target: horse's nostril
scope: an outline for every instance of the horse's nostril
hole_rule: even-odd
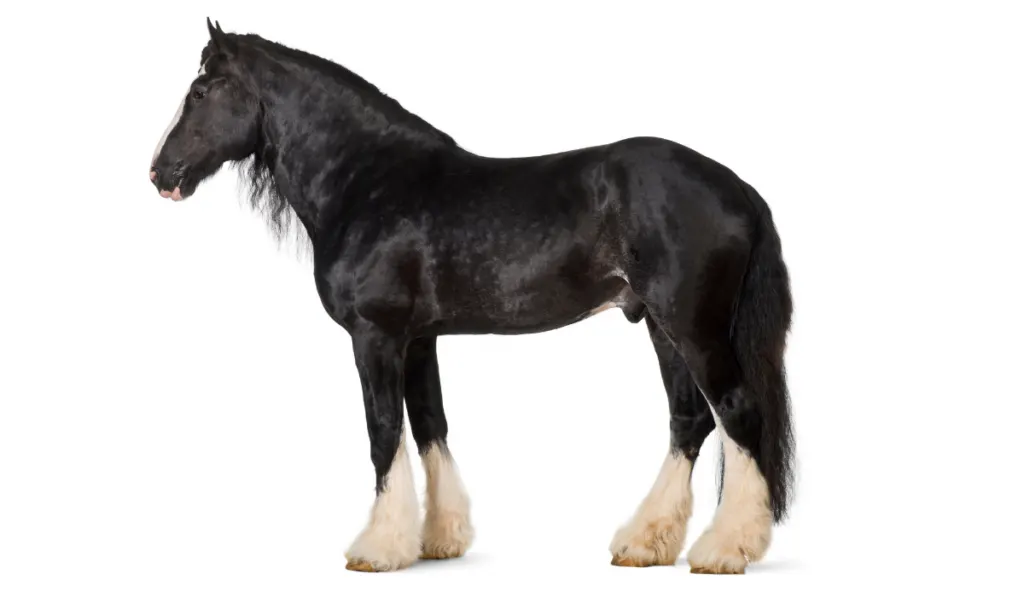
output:
[[[150,174],[150,180],[155,182],[157,178],[159,175],[159,169],[155,167],[151,167]]]

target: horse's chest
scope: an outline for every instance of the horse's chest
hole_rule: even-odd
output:
[[[315,274],[317,289],[324,308],[333,319],[348,329],[361,324],[370,324],[396,334],[410,333],[436,316],[433,275],[422,248],[415,243],[401,242],[395,238],[384,240],[366,251],[347,253],[317,267]]]

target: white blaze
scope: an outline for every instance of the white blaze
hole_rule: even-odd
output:
[[[152,157],[151,165],[154,165],[170,133],[178,123],[182,115],[186,97],[183,97],[171,122],[166,129],[159,141]]]
[[[151,165],[154,165],[169,135],[181,118],[187,97],[187,93],[182,99],[170,123],[164,132],[157,145],[152,158]],[[197,77],[206,74],[205,67],[206,62],[202,64]]]

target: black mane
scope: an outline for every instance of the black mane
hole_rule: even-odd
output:
[[[456,146],[455,142],[450,136],[436,128],[423,119],[405,109],[399,102],[383,93],[379,88],[350,70],[328,59],[263,38],[255,34],[227,34],[231,38],[236,39],[244,45],[261,49],[270,56],[277,59],[285,58],[292,62],[309,68],[356,92],[367,105],[392,121],[394,125],[407,129],[409,133],[429,138],[445,145]]]

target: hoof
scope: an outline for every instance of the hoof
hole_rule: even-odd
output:
[[[629,567],[674,566],[681,552],[686,534],[687,523],[692,509],[692,499],[689,484],[692,462],[684,456],[670,451],[663,464],[657,480],[631,520],[616,532],[609,549],[612,555],[611,565]]]
[[[437,560],[452,559],[462,557],[466,552],[470,544],[468,537],[460,537],[459,539],[449,538],[449,540],[441,542],[425,541],[421,549],[420,559],[429,560]]]
[[[741,574],[745,574],[745,566],[737,570],[723,568],[715,569],[703,567],[692,566],[690,570],[691,574],[711,574],[720,575]]]
[[[632,524],[625,527],[617,533],[610,550],[613,556],[610,564],[615,566],[630,567],[673,566],[680,554],[685,533],[685,520],[666,518],[646,524],[645,528],[638,529]]]
[[[449,541],[425,541],[421,551],[420,559],[427,560],[439,560],[452,559],[461,557],[465,554],[470,543],[469,536],[464,536],[453,538],[449,537]]]
[[[347,570],[362,572],[384,572],[394,570],[387,566],[375,567],[371,562],[364,560],[349,560],[346,565]]]
[[[362,557],[349,554],[346,566],[347,570],[362,572],[384,572],[400,570],[408,567],[415,561],[415,557],[405,556],[393,553],[381,554],[381,557]]]
[[[422,533],[423,538],[420,559],[437,560],[457,558],[465,554],[472,542],[474,535],[474,531],[468,515],[468,503],[464,501],[461,508],[456,510],[442,511],[436,510],[433,504],[428,503],[427,514]]]
[[[673,561],[648,561],[626,555],[614,554],[610,565],[622,567],[639,567],[662,566],[671,566],[676,563]]]
[[[433,551],[425,551],[420,555],[420,559],[425,560],[441,560],[458,558],[464,556],[464,551],[460,550],[452,550],[448,551],[438,550]]]
[[[428,514],[428,519],[424,529],[424,538],[419,559],[434,560],[452,559],[463,556],[471,545],[474,533],[471,525],[466,517],[445,517]]]
[[[420,537],[419,508],[413,482],[411,468],[402,436],[383,490],[378,493],[367,525],[345,553],[346,569],[363,572],[382,572],[402,569],[416,561],[421,547]]]
[[[748,562],[759,560],[767,546],[767,541],[763,536],[751,535],[744,535],[740,533],[722,533],[713,527],[700,536],[691,548],[687,556],[693,574],[743,574]]]
[[[364,532],[347,552],[345,556],[347,560],[346,569],[361,572],[384,572],[404,569],[416,561],[420,548],[419,535],[403,535],[388,527],[371,527],[369,532]]]
[[[420,559],[431,560],[439,560],[457,558],[463,556],[471,545],[474,533],[468,518],[464,515],[439,515],[429,511],[427,521],[424,527],[423,538]]]
[[[432,448],[422,457],[427,474],[426,516],[422,530],[422,545],[419,558],[427,560],[439,560],[457,558],[464,555],[473,541],[474,531],[469,514],[469,501],[447,448],[443,444]]]
[[[720,423],[716,421],[723,444],[724,472],[720,502],[711,524],[691,547],[687,557],[692,572],[699,574],[743,574],[748,564],[760,560],[766,552],[771,541],[772,517],[767,483],[753,459],[726,434]]]

